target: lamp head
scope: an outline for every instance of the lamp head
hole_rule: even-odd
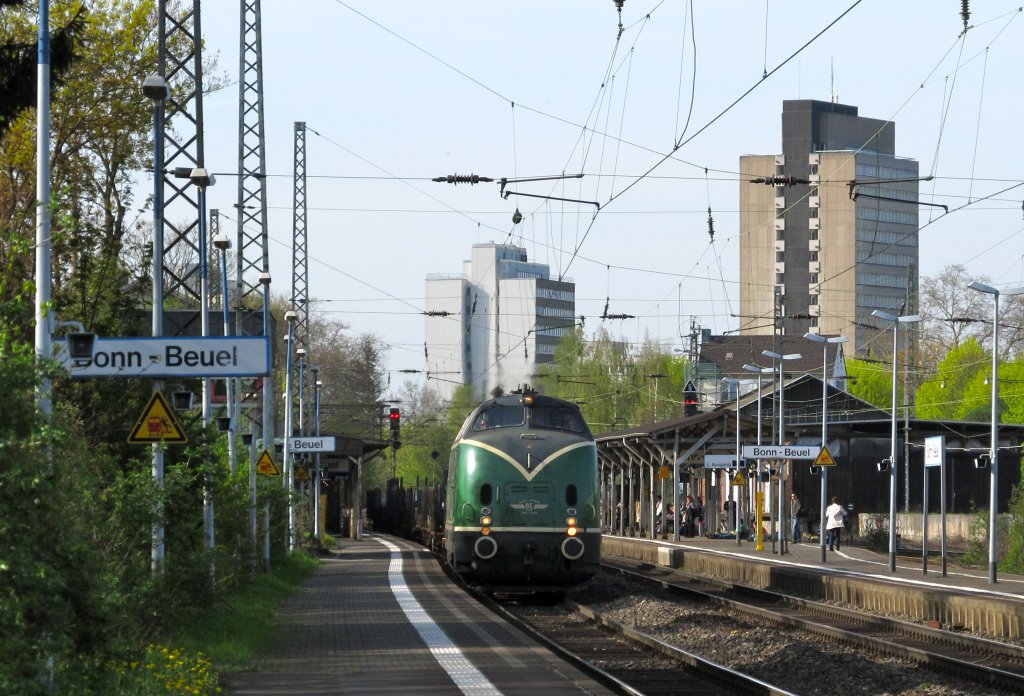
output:
[[[258,282],[265,286],[269,286],[271,282],[271,275],[268,271],[264,271],[259,274]]]
[[[83,332],[76,332],[67,334],[66,339],[68,354],[76,364],[83,362],[87,363],[92,360],[95,338],[95,334]]]
[[[285,311],[284,317],[286,321],[293,323],[297,321],[298,315],[296,311],[292,310]]]
[[[172,407],[177,411],[187,411],[192,408],[194,396],[192,392],[183,389],[172,392],[171,396],[172,402]]]
[[[229,237],[225,234],[221,233],[214,236],[212,242],[214,247],[220,250],[226,250],[231,247],[231,243]]]
[[[209,172],[206,168],[194,168],[190,170],[188,177],[193,184],[201,188],[205,188],[214,185],[216,182],[215,176]]]
[[[166,80],[162,76],[155,74],[151,74],[145,78],[142,87],[143,94],[148,98],[158,101],[165,100],[169,95],[169,91]]]

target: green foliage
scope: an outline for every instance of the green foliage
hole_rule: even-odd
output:
[[[1009,532],[1006,536],[1005,553],[1000,564],[1001,569],[1005,572],[1017,574],[1024,574],[1024,486],[1019,484],[1013,487],[1009,508],[1010,517]]]
[[[989,516],[989,512],[987,508],[976,510],[970,522],[966,552],[961,556],[960,563],[967,566],[980,567],[987,567],[988,560]]]
[[[922,384],[917,393],[917,416],[923,418],[942,420],[984,420],[988,417],[982,411],[990,411],[990,397],[985,392],[984,378],[989,372],[990,358],[975,338],[971,336],[960,345],[950,350],[937,367],[937,377]]]
[[[149,645],[140,660],[133,660],[118,667],[110,685],[118,693],[129,693],[140,696],[174,693],[208,696],[220,693],[219,676],[213,668],[213,664],[202,652],[192,653],[182,649],[159,645]]]
[[[585,339],[582,328],[563,338],[556,349],[554,363],[549,366],[544,382],[548,393],[579,403],[592,430],[598,433],[682,415],[682,392],[686,379],[686,360],[669,355],[655,342],[648,338],[636,351],[629,351],[626,345],[614,340],[602,326],[590,340]]]
[[[849,378],[850,392],[858,398],[886,411],[890,411],[892,407],[892,372],[891,363],[887,365],[873,360],[862,360],[846,357],[846,365]]]
[[[275,634],[275,612],[280,602],[294,591],[294,587],[311,574],[318,566],[317,560],[300,552],[281,559],[274,565],[271,573],[251,577],[223,602],[218,604],[177,629],[173,637],[174,643],[192,652],[208,655],[219,671],[231,671],[247,668],[254,654],[271,644]]]

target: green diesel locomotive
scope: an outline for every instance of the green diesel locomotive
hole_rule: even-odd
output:
[[[599,568],[601,539],[597,458],[594,438],[576,404],[540,394],[525,388],[485,401],[467,418],[454,442],[446,477],[444,551],[446,563],[469,583],[495,592],[560,592],[593,576]]]

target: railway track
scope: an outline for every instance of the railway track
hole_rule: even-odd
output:
[[[715,694],[726,695],[754,694],[778,696],[792,696],[789,692],[677,648],[601,615],[592,609],[570,602],[550,606],[529,601],[499,602],[491,598],[477,595],[491,609],[582,670],[621,693],[650,695],[687,693],[699,696]]]
[[[624,559],[614,560],[607,556],[603,560],[603,569],[682,595],[723,606],[740,613],[778,626],[810,633],[829,641],[850,645],[876,654],[905,659],[962,679],[1018,693],[1024,693],[1024,648],[971,635],[933,628],[767,591],[685,574],[680,572]]]

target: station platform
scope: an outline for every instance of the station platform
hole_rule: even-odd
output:
[[[818,542],[788,543],[783,554],[767,540],[762,551],[757,550],[755,542],[744,540],[737,545],[735,538],[683,538],[673,543],[671,535],[666,540],[605,534],[601,553],[682,570],[686,572],[760,588],[789,592],[821,601],[833,601],[901,617],[908,621],[929,622],[942,628],[971,630],[1002,638],[1024,639],[1024,576],[998,573],[994,584],[988,581],[988,570],[959,567],[947,560],[945,576],[939,558],[930,556],[926,573],[921,557],[897,556],[895,572],[889,571],[889,556],[865,548],[845,545],[838,551],[826,551],[826,563],[821,563],[821,548]]]
[[[613,692],[550,653],[453,586],[431,553],[420,545],[387,535],[366,534],[361,541],[341,540],[340,551],[322,560],[321,566],[279,609],[279,635],[268,652],[256,658],[252,671],[231,674],[225,677],[225,692],[240,695],[299,694],[530,694],[608,694]]]

